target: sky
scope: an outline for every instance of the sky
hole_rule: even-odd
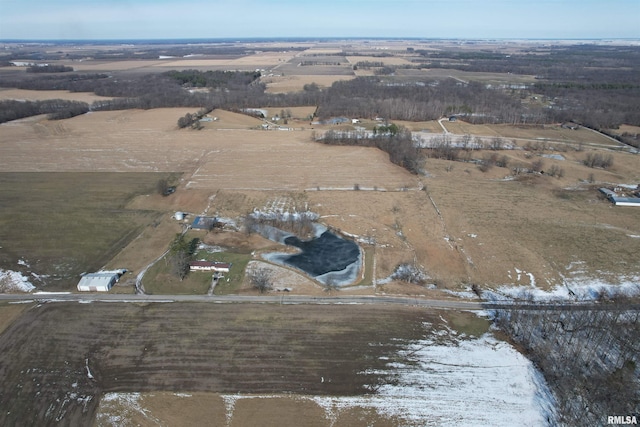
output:
[[[332,0],[316,1],[290,0],[26,0],[0,0],[0,39],[32,39],[164,39],[189,38],[349,37],[494,38],[592,39],[597,38],[640,38],[640,0],[355,0]]]

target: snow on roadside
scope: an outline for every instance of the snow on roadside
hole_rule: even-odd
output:
[[[22,273],[10,270],[4,270],[0,269],[0,292],[6,293],[9,292],[30,292],[36,288]]]

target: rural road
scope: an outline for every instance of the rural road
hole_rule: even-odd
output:
[[[503,303],[426,299],[406,297],[382,296],[321,296],[288,295],[282,294],[277,296],[201,295],[154,295],[79,293],[39,293],[35,294],[0,294],[0,301],[27,302],[77,302],[81,303],[100,302],[141,303],[199,302],[220,303],[254,303],[291,305],[300,304],[386,304],[412,306],[440,309],[473,310],[512,308],[513,304]],[[584,309],[595,310],[640,310],[640,304],[607,304],[588,302],[586,303],[529,303],[521,304],[519,308],[529,310],[580,310]]]

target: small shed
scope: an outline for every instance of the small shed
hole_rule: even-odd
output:
[[[86,274],[82,277],[77,286],[78,291],[85,292],[108,292],[119,279],[127,270],[125,269],[118,269],[120,270],[106,271],[101,271]]]

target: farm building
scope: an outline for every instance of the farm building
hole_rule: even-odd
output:
[[[606,195],[607,199],[617,206],[636,206],[640,207],[640,197],[621,197],[617,195],[617,193],[606,188],[600,188],[599,191]]]
[[[189,263],[190,271],[211,271],[223,273],[228,273],[232,264],[225,263],[204,261],[193,261]]]
[[[640,198],[634,197],[610,197],[611,201],[617,206],[635,206],[640,207]]]
[[[216,222],[216,218],[212,217],[200,216],[196,216],[191,226],[194,229],[211,230]]]
[[[85,274],[81,279],[77,286],[78,291],[89,292],[108,292],[119,279],[127,270],[123,269],[118,270],[108,271],[97,271],[99,272]]]

